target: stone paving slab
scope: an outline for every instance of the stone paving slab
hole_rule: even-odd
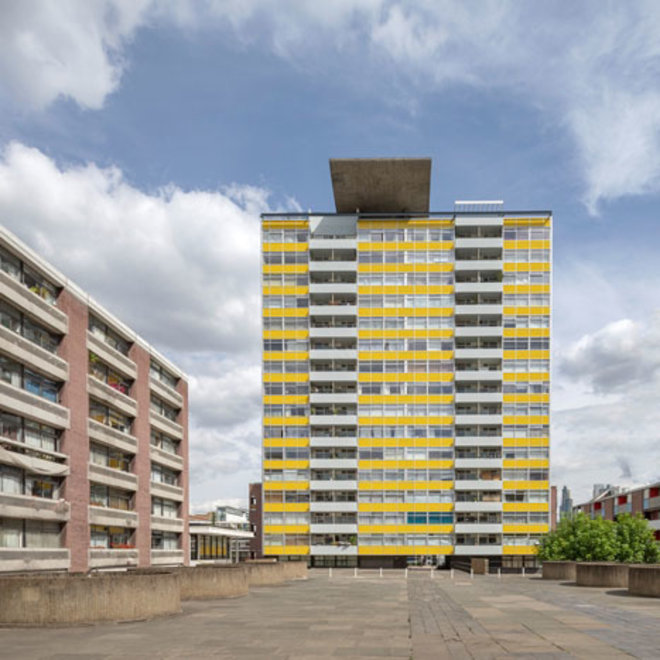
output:
[[[468,576],[462,573],[408,571],[369,572],[334,569],[330,579],[327,571],[311,570],[310,579],[281,586],[256,588],[243,598],[185,603],[182,615],[139,622],[68,628],[30,629],[0,629],[0,658],[54,660],[101,660],[121,658],[189,658],[318,660],[399,658],[409,660],[536,658],[637,658],[660,659],[660,600],[627,596],[627,591],[590,588],[520,576]]]

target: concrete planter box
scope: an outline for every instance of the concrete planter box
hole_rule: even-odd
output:
[[[578,562],[576,565],[576,584],[579,586],[602,587],[619,587],[628,588],[628,583],[629,565],[625,564],[610,562]]]
[[[628,590],[631,595],[646,596],[660,598],[660,564],[650,564],[646,565],[630,565],[628,568]]]
[[[576,581],[576,562],[572,561],[545,561],[542,565],[542,579]]]
[[[134,575],[129,572],[89,576],[68,576],[8,577],[0,578],[0,625],[34,626],[82,624],[109,621],[130,621],[177,613],[181,612],[179,578],[173,574]]]

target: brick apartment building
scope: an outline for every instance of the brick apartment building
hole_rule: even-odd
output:
[[[634,515],[640,513],[646,518],[654,532],[656,540],[660,540],[660,481],[649,485],[626,490],[618,487],[610,486],[587,502],[574,507],[573,512],[581,511],[591,517],[600,516],[607,520],[614,520],[620,513],[630,513]]]
[[[186,376],[145,341],[5,229],[0,229],[0,571],[51,570],[78,572],[94,569],[188,563],[188,409]]]

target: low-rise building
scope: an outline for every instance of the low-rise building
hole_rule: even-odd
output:
[[[51,570],[81,572],[96,569],[187,563],[189,557],[187,526],[188,498],[188,409],[186,376],[154,348],[4,228],[0,227],[0,571]]]
[[[190,548],[190,559],[192,564],[196,564],[208,562],[239,562],[250,558],[250,543],[254,536],[246,510],[228,506],[218,506],[215,511],[199,514],[191,514],[189,518]]]
[[[607,520],[614,520],[620,513],[629,513],[633,515],[640,513],[645,517],[654,531],[656,540],[660,540],[660,481],[644,486],[640,486],[627,489],[615,486],[610,486],[603,490],[599,491],[597,495],[587,502],[574,507],[574,512],[581,511],[593,518],[599,516]]]

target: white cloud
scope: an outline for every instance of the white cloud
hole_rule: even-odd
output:
[[[7,146],[0,160],[0,216],[7,227],[110,310],[190,373],[191,441],[191,491],[193,500],[240,494],[248,480],[259,479],[260,413],[260,378],[259,365],[260,317],[258,212],[268,210],[268,192],[254,187],[233,185],[225,191],[185,191],[173,186],[147,194],[129,185],[117,168],[100,169],[93,164],[63,168],[38,150],[15,142]]]
[[[43,108],[60,97],[69,97],[85,108],[101,108],[107,96],[117,89],[126,66],[126,48],[141,26],[175,26],[192,35],[197,30],[231,33],[240,48],[266,48],[312,76],[340,76],[355,93],[371,90],[401,106],[413,108],[426,91],[457,85],[507,92],[541,113],[542,121],[564,127],[575,143],[575,157],[566,164],[581,169],[584,202],[593,214],[602,201],[660,191],[660,41],[660,5],[649,0],[635,3],[587,2],[569,6],[563,3],[521,3],[510,0],[393,2],[386,0],[344,0],[333,2],[291,0],[285,4],[246,0],[167,1],[143,0],[138,2],[61,0],[57,3],[24,0],[18,3],[3,3],[0,18],[0,89],[31,107]],[[381,93],[395,85],[397,93]]]

